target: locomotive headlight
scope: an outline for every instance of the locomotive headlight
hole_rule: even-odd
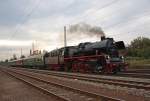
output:
[[[122,61],[123,63],[124,61],[124,57],[122,56],[120,56],[120,58]]]
[[[106,58],[108,61],[110,58],[110,56],[107,55]]]
[[[124,57],[122,56],[120,56],[120,59],[124,59]]]
[[[106,58],[106,62],[109,63],[110,63],[110,56],[107,55],[105,58]]]

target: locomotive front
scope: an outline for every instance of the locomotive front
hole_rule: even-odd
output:
[[[96,72],[112,73],[116,73],[120,71],[125,70],[126,65],[123,56],[122,57],[119,53],[119,50],[124,49],[125,49],[125,46],[123,41],[114,42],[113,38],[102,38],[102,40],[98,42],[90,43],[88,42],[84,43],[80,43],[78,46],[78,51],[74,54],[79,58],[77,63],[88,65],[88,69],[89,67],[91,71]],[[82,62],[79,61],[82,59]]]
[[[124,56],[123,58],[122,54],[119,54],[119,50],[125,49],[125,46],[123,41],[120,41],[116,42],[112,39],[114,38],[104,38],[103,40],[96,45],[94,46],[96,46],[95,49],[99,51],[100,51],[101,54],[103,58],[103,61],[101,58],[100,61],[101,64],[97,64],[100,66],[98,67],[97,68],[98,71],[102,71],[103,70],[104,72],[111,73],[116,73],[121,71],[125,71],[127,66],[127,65],[124,60]],[[101,63],[102,62],[104,63]],[[104,65],[101,65],[102,64]]]

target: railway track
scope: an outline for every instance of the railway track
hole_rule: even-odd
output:
[[[150,74],[150,69],[129,69],[125,72],[128,73],[143,73]]]
[[[140,73],[140,71],[138,72],[131,72],[127,71],[129,72],[120,73],[115,76],[119,76],[128,77],[141,78],[145,78],[150,79],[150,73]]]
[[[42,70],[28,69],[22,69],[25,70],[32,72],[44,74],[48,75],[52,75],[54,76],[67,78],[79,80],[82,80],[91,82],[100,83],[112,85],[124,87],[133,88],[142,89],[150,91],[150,82],[136,81],[131,80],[115,79],[102,77],[92,76],[82,74],[78,75],[80,74],[71,73],[57,72],[55,72]]]
[[[18,71],[14,69],[2,69],[2,71],[22,81],[26,83],[35,88],[36,88],[49,95],[54,96],[59,100],[62,101],[122,101],[124,100],[114,98],[107,96],[102,95],[90,92],[88,92],[84,90],[82,90],[75,88],[70,87],[65,85],[52,82],[48,81],[43,78],[41,78],[38,76],[34,74],[31,75],[20,70]]]

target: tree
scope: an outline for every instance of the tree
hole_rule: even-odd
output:
[[[25,56],[23,55],[19,58],[25,58]]]
[[[13,54],[13,60],[17,60],[17,58],[16,54]]]
[[[132,41],[131,40],[131,44],[130,47],[139,49],[143,49],[149,47],[150,47],[150,39],[148,38],[143,37],[139,37],[137,38]]]
[[[6,59],[5,62],[8,62],[8,59]]]
[[[139,37],[137,38],[130,42],[132,43],[129,45],[128,51],[128,55],[130,56],[137,57],[150,58],[150,39],[148,38],[143,37]]]

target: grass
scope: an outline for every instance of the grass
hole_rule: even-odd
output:
[[[144,69],[149,68],[150,70],[150,59],[146,59],[137,57],[127,57],[126,60],[127,63],[129,63],[129,68],[134,68],[141,69],[139,68],[143,69],[142,68]]]

